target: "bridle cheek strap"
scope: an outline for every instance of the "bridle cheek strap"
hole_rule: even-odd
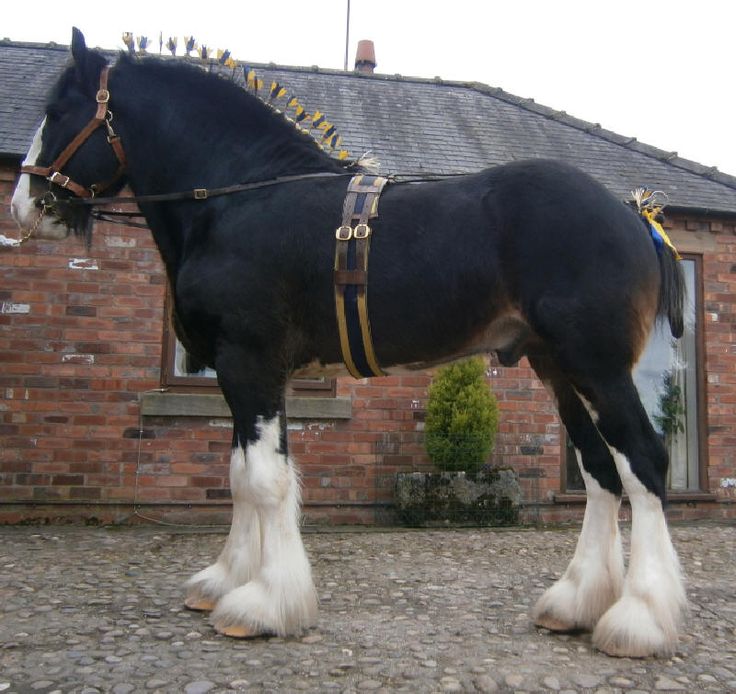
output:
[[[44,167],[25,165],[21,166],[21,172],[45,177],[50,182],[70,191],[77,196],[83,198],[91,198],[113,185],[124,173],[126,166],[126,157],[119,137],[114,131],[111,124],[112,114],[108,107],[110,96],[107,86],[110,67],[106,66],[101,70],[99,88],[96,95],[97,107],[95,115],[68,145],[63,150],[50,166]],[[63,174],[61,170],[90,136],[103,125],[107,128],[107,139],[119,163],[119,167],[113,177],[107,181],[98,182],[87,187],[74,181],[67,175]]]

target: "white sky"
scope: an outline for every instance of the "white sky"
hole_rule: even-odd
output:
[[[601,125],[612,130],[736,176],[736,91],[734,84],[736,33],[736,3],[730,0],[455,0],[441,3],[428,0],[351,0],[349,65],[352,69],[358,39],[372,39],[376,45],[377,72],[464,81],[479,81]],[[69,43],[73,24],[83,31],[90,46],[119,49],[123,30],[150,37],[150,52],[158,52],[158,32],[173,36],[190,35],[212,48],[228,48],[237,60],[342,69],[344,61],[347,0],[244,0],[209,4],[200,0],[124,0],[120,2],[37,0],[29,4],[7,3],[3,6],[0,36],[20,41]]]

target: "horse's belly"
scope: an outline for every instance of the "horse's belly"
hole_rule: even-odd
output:
[[[389,365],[381,365],[386,375],[400,375],[433,368],[439,365],[481,353],[498,352],[502,362],[509,360],[514,364],[524,353],[527,345],[533,334],[525,320],[518,313],[511,313],[497,318],[478,333],[459,350],[441,355],[436,360]],[[332,363],[324,364],[317,359],[292,371],[292,378],[301,379],[332,378],[348,376],[349,372],[343,363]],[[376,349],[380,358],[380,345],[376,345]]]

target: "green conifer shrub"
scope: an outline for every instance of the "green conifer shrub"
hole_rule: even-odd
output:
[[[440,471],[464,471],[474,473],[479,471],[485,463],[494,445],[498,424],[498,409],[497,402],[485,379],[485,364],[483,358],[478,357],[454,363],[441,368],[437,373],[430,388],[425,425],[426,447],[429,457]]]

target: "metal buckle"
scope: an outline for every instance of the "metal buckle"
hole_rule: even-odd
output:
[[[354,239],[365,239],[369,237],[371,233],[371,228],[367,224],[361,223],[356,226],[354,232]]]
[[[208,190],[205,188],[197,188],[193,190],[193,195],[195,200],[204,200],[208,198]]]
[[[336,231],[336,239],[339,241],[349,241],[353,236],[353,230],[350,226],[346,225],[341,225]]]
[[[96,95],[96,100],[98,104],[104,104],[108,103],[110,98],[110,92],[106,89],[99,89]]]
[[[55,205],[57,201],[57,196],[50,190],[44,193],[40,200],[42,208],[45,212],[52,209]]]
[[[62,188],[66,188],[70,182],[70,177],[62,174],[57,171],[55,171],[49,175],[47,180],[53,183],[62,187]],[[57,176],[65,179],[62,183],[57,180]]]

